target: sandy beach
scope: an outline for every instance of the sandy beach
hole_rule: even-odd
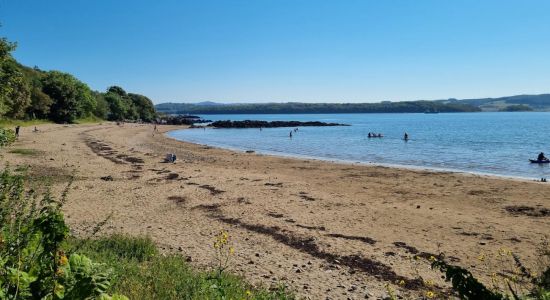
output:
[[[335,163],[244,153],[181,142],[165,137],[163,133],[179,127],[163,126],[155,133],[152,125],[104,123],[100,125],[42,125],[36,133],[30,128],[23,128],[20,139],[3,154],[1,159],[12,167],[28,165],[30,175],[36,178],[50,177],[55,196],[65,187],[72,173],[75,177],[64,211],[74,234],[87,237],[95,225],[113,214],[99,234],[122,233],[151,236],[165,252],[179,252],[198,268],[208,268],[213,262],[213,236],[222,229],[228,231],[235,249],[230,269],[253,283],[267,286],[286,285],[303,299],[376,299],[387,294],[385,285],[389,284],[404,298],[416,298],[427,290],[415,279],[434,280],[442,289],[446,286],[439,278],[440,274],[430,271],[427,263],[412,259],[416,254],[425,257],[443,252],[449,261],[468,268],[481,278],[497,270],[478,260],[480,255],[496,253],[502,248],[509,249],[520,257],[526,265],[535,265],[537,249],[550,232],[550,184],[466,174]],[[176,164],[163,163],[166,153],[177,153]],[[8,153],[13,149],[35,149],[35,155]],[[406,284],[400,287],[397,283],[402,280]]]

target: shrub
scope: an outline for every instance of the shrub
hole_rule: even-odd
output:
[[[13,174],[8,170],[4,170],[0,175],[0,299],[84,299],[95,298],[112,299],[106,292],[111,286],[113,272],[103,264],[95,263],[85,256],[76,254],[67,256],[61,246],[66,239],[69,231],[64,219],[61,209],[65,195],[60,201],[56,201],[48,192],[39,200],[38,196],[31,190],[26,189],[23,175]],[[125,299],[120,296],[114,296],[113,299]]]
[[[10,145],[11,143],[15,142],[16,138],[15,133],[13,130],[5,128],[0,128],[0,148]]]

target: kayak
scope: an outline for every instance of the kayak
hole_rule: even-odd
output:
[[[545,163],[550,163],[550,160],[541,160],[543,161],[530,159],[528,160],[532,163],[544,164]]]

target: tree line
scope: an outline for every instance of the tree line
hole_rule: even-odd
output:
[[[116,86],[109,87],[104,93],[91,90],[89,86],[70,74],[58,71],[44,71],[37,67],[31,68],[24,66],[16,61],[11,54],[16,49],[16,43],[11,42],[4,38],[0,38],[0,118],[19,119],[47,119],[59,123],[72,123],[81,118],[95,117],[102,119],[119,121],[123,120],[152,122],[156,117],[156,112],[152,101],[145,96],[127,92],[120,87]]]
[[[432,101],[409,101],[405,102],[358,103],[300,103],[296,102],[284,103],[246,104],[214,105],[202,105],[179,103],[164,103],[156,106],[157,111],[169,114],[296,114],[319,113],[411,113],[434,112],[473,112],[480,111],[480,109],[471,105],[459,103],[447,103]]]

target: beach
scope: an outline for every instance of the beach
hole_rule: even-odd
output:
[[[98,234],[122,233],[151,236],[166,253],[181,253],[192,265],[207,269],[214,261],[213,238],[222,229],[229,233],[235,252],[230,262],[230,271],[256,284],[267,286],[287,285],[300,297],[312,299],[350,299],[379,298],[387,294],[386,283],[406,298],[421,295],[425,290],[414,285],[418,276],[444,287],[439,274],[430,270],[427,262],[418,262],[413,256],[428,257],[442,253],[453,263],[467,268],[485,280],[496,269],[482,262],[480,256],[493,254],[504,248],[518,255],[526,265],[536,265],[538,248],[550,232],[550,186],[544,183],[467,174],[325,162],[316,160],[280,157],[233,151],[177,141],[163,134],[182,127],[160,125],[155,133],[152,125],[103,123],[99,125],[41,125],[35,134],[30,127],[22,128],[20,139],[3,154],[2,160],[12,167],[28,165],[30,177],[49,179],[54,195],[60,195],[72,175],[74,179],[63,209],[73,233],[83,237],[90,235],[95,225],[110,217]],[[34,149],[34,155],[9,154],[9,149]],[[176,153],[176,164],[162,162],[167,153]],[[407,287],[398,286],[402,279]]]

